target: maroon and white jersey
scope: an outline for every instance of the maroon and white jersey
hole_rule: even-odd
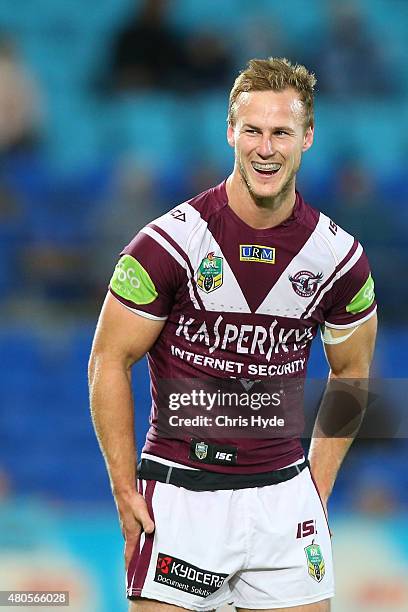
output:
[[[292,216],[280,225],[269,229],[255,230],[241,220],[229,206],[224,182],[180,205],[144,227],[123,251],[110,285],[112,294],[136,314],[152,319],[167,321],[160,336],[148,355],[153,397],[151,424],[143,450],[149,454],[196,468],[200,466],[190,458],[190,441],[157,436],[157,421],[159,410],[157,389],[162,379],[230,378],[242,381],[305,378],[311,343],[321,325],[336,329],[351,328],[370,318],[376,309],[369,265],[360,243],[325,215],[306,204],[298,193]],[[304,454],[299,438],[279,438],[275,435],[269,439],[222,439],[218,443],[238,448],[235,465],[204,465],[207,471],[254,473],[278,469],[300,459]]]

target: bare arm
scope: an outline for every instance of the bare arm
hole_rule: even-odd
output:
[[[126,566],[129,562],[136,542],[142,528],[149,533],[155,528],[143,499],[136,491],[136,453],[134,437],[134,410],[131,386],[131,368],[134,363],[143,357],[156,341],[165,322],[147,319],[129,311],[109,293],[104,303],[96,331],[89,364],[89,380],[91,413],[97,437],[104,456],[120,518],[122,528],[126,541]]]
[[[312,473],[323,501],[326,505],[330,495],[339,469],[354,439],[363,415],[367,400],[369,371],[374,349],[377,325],[377,318],[375,314],[358,328],[351,337],[339,344],[325,345],[326,356],[330,366],[330,371],[328,385],[319,410],[314,429],[309,454]],[[354,416],[350,432],[350,423],[347,427],[347,415],[337,417],[332,411],[346,410],[351,406],[359,406],[359,411],[349,416]],[[342,398],[345,391],[347,395],[349,407],[342,404]],[[336,331],[332,330],[335,337],[348,332]],[[328,391],[333,391],[330,399]]]

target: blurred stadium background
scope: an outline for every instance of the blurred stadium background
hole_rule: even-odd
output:
[[[399,379],[400,394],[390,398],[383,420],[383,437],[357,442],[342,471],[330,506],[338,582],[334,612],[397,611],[408,610],[408,507],[407,442],[389,420],[398,424],[407,400],[403,387],[407,369],[408,315],[408,186],[407,179],[408,131],[408,3],[403,0],[308,1],[232,0],[27,0],[1,0],[0,11],[0,589],[70,589],[72,611],[124,612],[122,542],[103,462],[93,434],[88,409],[86,366],[96,319],[119,251],[141,226],[175,204],[222,180],[232,167],[232,154],[225,142],[225,121],[228,93],[234,77],[250,57],[285,56],[305,64],[317,74],[316,142],[304,159],[298,186],[307,200],[356,235],[367,249],[376,281],[381,326],[373,370],[376,378]],[[144,362],[134,367],[138,445],[142,445],[149,407],[149,391]],[[317,340],[309,373],[317,378],[327,375],[321,348]]]

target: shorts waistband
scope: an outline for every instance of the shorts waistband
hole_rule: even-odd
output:
[[[252,488],[278,484],[284,482],[293,478],[303,471],[309,464],[308,459],[300,464],[278,470],[252,474],[240,474],[230,473],[226,474],[201,470],[191,470],[169,466],[160,463],[149,459],[142,459],[138,466],[138,478],[145,480],[152,480],[181,487],[195,491],[228,490],[246,488]]]

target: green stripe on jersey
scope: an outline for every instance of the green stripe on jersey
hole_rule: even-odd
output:
[[[127,300],[139,305],[151,304],[158,296],[155,286],[147,271],[143,267],[135,258],[126,253],[119,261],[116,267],[110,283],[111,288],[120,296]]]
[[[371,273],[362,288],[359,291],[353,298],[350,303],[346,308],[346,311],[353,314],[357,314],[365,310],[370,307],[373,303],[375,298],[374,286],[374,282]]]

